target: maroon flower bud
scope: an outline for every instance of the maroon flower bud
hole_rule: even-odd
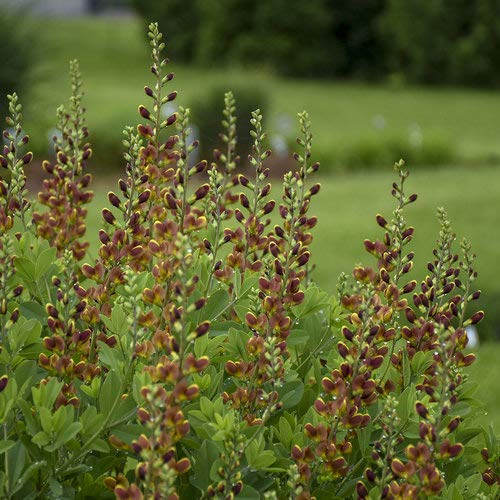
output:
[[[3,392],[8,383],[8,379],[7,375],[4,375],[0,377],[0,392]]]
[[[31,162],[33,158],[33,153],[31,152],[29,152],[25,154],[22,159],[23,164],[25,164],[25,165]]]
[[[279,259],[275,259],[274,263],[275,269],[277,275],[281,276],[284,274],[284,270],[282,265]]]
[[[368,495],[368,491],[366,487],[362,481],[358,481],[356,485],[356,492],[359,498],[362,499],[366,498]]]
[[[141,193],[138,198],[138,204],[140,204],[144,203],[149,200],[151,192],[149,189],[147,189]]]
[[[102,210],[102,215],[105,221],[110,224],[113,225],[116,221],[115,217],[114,216],[110,210],[105,208],[105,209]]]
[[[367,480],[371,482],[375,482],[376,477],[375,474],[372,469],[368,468],[367,468],[364,473]]]
[[[349,353],[349,350],[347,346],[342,342],[338,342],[337,347],[339,354],[345,359]]]
[[[312,196],[316,194],[320,191],[320,186],[319,182],[311,187],[309,191],[310,191],[310,195]]]
[[[473,299],[471,300],[475,300],[479,299],[480,295],[481,295],[481,291],[478,290],[473,293],[471,298]]]
[[[177,207],[177,202],[175,198],[168,192],[167,192],[164,197],[165,202],[168,208],[172,209],[176,209]]]
[[[376,220],[377,222],[380,227],[384,228],[387,226],[387,222],[385,218],[382,215],[378,214],[377,213]]]
[[[13,310],[9,318],[12,323],[16,323],[19,318],[20,314],[20,310],[17,308]]]
[[[268,183],[262,189],[260,193],[260,198],[264,198],[265,197],[270,193],[271,189],[271,185],[272,184]]]
[[[413,194],[408,198],[408,202],[411,203],[415,202],[416,201],[418,197],[417,194]]]
[[[174,100],[177,96],[177,91],[174,91],[167,95],[167,97],[166,102],[170,102]]]
[[[417,412],[422,418],[426,418],[429,413],[426,407],[421,402],[417,402],[415,406]]]
[[[264,215],[266,215],[273,211],[273,210],[275,206],[275,201],[271,200],[265,204],[262,210]]]
[[[484,312],[482,311],[478,311],[472,315],[470,319],[470,323],[473,325],[474,325],[480,322],[484,317]]]
[[[138,109],[139,113],[142,117],[146,119],[150,119],[151,115],[149,111],[142,105],[140,105]]]
[[[277,224],[274,228],[274,230],[277,236],[281,238],[283,238],[285,234],[284,230],[279,226]]]
[[[240,197],[239,195],[241,205],[245,208],[248,209],[250,208],[250,204],[248,198],[244,193],[240,193]]]
[[[197,337],[200,337],[206,334],[208,331],[210,327],[210,322],[208,321],[204,321],[204,322],[198,325],[195,331],[196,331]]]
[[[209,184],[205,184],[203,185],[197,189],[194,195],[196,200],[199,200],[204,198],[208,193],[210,189],[210,188]]]
[[[120,206],[121,202],[117,195],[116,194],[112,192],[108,192],[108,199],[111,204],[115,207],[117,208]]]
[[[414,228],[412,227],[408,227],[402,234],[402,238],[404,239],[409,237],[413,235],[414,231]]]
[[[451,420],[447,427],[449,431],[449,432],[453,432],[459,425],[461,420],[460,417],[455,417],[455,418]]]
[[[300,267],[304,265],[309,261],[310,257],[310,253],[306,251],[306,252],[303,253],[298,257],[297,262],[298,266]]]
[[[177,118],[177,114],[175,113],[168,117],[168,118],[166,122],[166,125],[169,126],[176,122]]]
[[[350,329],[345,326],[343,326],[341,331],[347,341],[352,341],[354,334]]]
[[[13,297],[17,297],[21,294],[23,290],[23,286],[22,285],[18,285],[20,286],[15,287],[12,293],[13,293]]]
[[[412,280],[412,281],[408,283],[403,287],[402,292],[404,294],[412,292],[416,287],[417,283],[415,280]]]
[[[144,88],[145,93],[150,97],[152,97],[154,96],[154,92],[153,91],[150,87],[146,86]]]
[[[409,322],[413,324],[416,322],[416,316],[414,312],[411,308],[407,308],[405,311],[406,317],[408,321]]]

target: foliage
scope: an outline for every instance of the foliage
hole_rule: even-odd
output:
[[[219,133],[221,117],[220,112],[221,106],[224,102],[226,91],[221,85],[212,85],[202,95],[190,102],[191,114],[191,121],[195,129],[195,135],[200,141],[199,153],[202,158],[211,157],[212,151],[219,142]],[[251,152],[251,139],[250,135],[251,125],[247,118],[257,106],[264,115],[268,107],[268,98],[263,88],[257,85],[239,85],[232,88],[233,97],[239,106],[234,106],[234,125],[237,141],[239,145],[239,157],[246,158]],[[220,154],[216,151],[216,155]]]
[[[423,4],[417,0],[402,1],[398,0],[388,0],[386,10],[380,21],[382,33],[386,42],[390,70],[409,81],[438,84],[447,83],[483,86],[498,86],[500,79],[498,68],[498,53],[495,48],[500,40],[500,26],[498,22],[499,6],[495,0],[480,0],[476,2],[469,2],[465,0],[441,0]]]
[[[144,19],[146,26],[155,19],[158,22],[160,30],[167,35],[170,53],[176,60],[190,62],[197,55],[200,24],[200,18],[197,0],[186,1],[180,0],[147,1],[139,0],[132,0],[132,4],[140,16]]]
[[[498,86],[500,80],[497,48],[500,40],[499,5],[496,0],[438,0],[423,3],[419,0],[310,0],[306,2],[298,0],[211,0],[184,2],[177,0],[158,2],[135,2],[138,12],[148,21],[157,17],[161,20],[160,26],[173,38],[173,53],[187,62],[200,62],[206,65],[221,64],[263,65],[282,75],[305,77],[353,77],[367,80],[386,79],[388,72],[394,81],[404,80],[414,82],[441,84],[446,83],[482,86]]]
[[[2,62],[2,69],[0,72],[0,95],[4,96],[15,89],[19,91],[25,90],[20,86],[25,84],[33,58],[33,38],[37,34],[28,34],[26,27],[26,21],[20,22],[21,17],[16,11],[9,11],[4,7],[0,9],[0,59]],[[0,112],[4,115],[7,109],[3,100],[0,103]]]
[[[119,194],[109,191],[97,260],[86,263],[86,204],[92,199],[85,167],[91,154],[85,125],[81,79],[77,62],[71,63],[72,95],[68,107],[58,109],[60,135],[55,138],[56,161],[43,163],[48,177],[35,208],[27,201],[23,169],[34,157],[23,149],[29,140],[21,128],[21,107],[15,94],[9,96],[8,141],[0,162],[12,175],[0,184],[0,337],[0,422],[2,426],[0,487],[4,498],[148,498],[334,498],[408,498],[420,496],[454,498],[494,498],[499,488],[499,439],[475,424],[474,388],[467,380],[466,368],[475,358],[464,350],[467,344],[466,326],[480,322],[484,312],[467,313],[468,304],[480,296],[474,289],[473,255],[468,241],[460,243],[460,257],[455,253],[453,232],[444,209],[437,210],[441,228],[426,279],[419,285],[408,277],[414,262],[409,248],[414,230],[405,220],[406,207],[417,199],[404,190],[408,174],[402,161],[396,164],[397,179],[391,190],[397,205],[390,218],[376,215],[383,237],[364,241],[375,265],[355,267],[352,280],[340,277],[337,296],[329,296],[310,281],[312,229],[318,221],[308,210],[320,186],[311,179],[320,166],[312,161],[312,134],[308,113],[299,113],[300,133],[295,172],[286,173],[275,226],[269,220],[276,207],[268,180],[271,151],[266,148],[261,111],[251,112],[253,177],[234,173],[236,151],[232,95],[226,94],[221,152],[198,184],[195,179],[208,168],[206,160],[192,165],[190,158],[199,144],[189,141],[189,110],[179,107],[178,112],[164,118],[161,107],[177,98],[168,88],[174,74],[167,72],[159,26],[150,24],[153,84],[144,88],[149,104],[139,106],[140,126],[125,128],[126,177],[118,182]]]

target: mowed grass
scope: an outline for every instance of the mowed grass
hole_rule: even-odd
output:
[[[497,279],[500,236],[500,172],[496,168],[486,167],[473,169],[456,167],[442,169],[432,173],[420,171],[412,173],[407,182],[408,193],[417,192],[419,196],[418,201],[406,208],[406,219],[417,228],[410,248],[415,251],[415,265],[411,278],[422,279],[426,273],[426,264],[430,259],[439,228],[435,215],[437,206],[444,206],[447,210],[457,236],[457,241],[464,236],[469,239],[478,255],[476,265],[479,275],[475,285],[484,292],[476,307],[485,308],[489,321],[478,325],[480,344],[477,362],[470,371],[471,377],[479,383],[478,399],[486,404],[480,418],[486,422],[493,421],[500,430],[500,401],[496,381],[500,376],[500,365],[497,361],[500,350],[500,343],[485,342],[484,336],[491,336],[491,329],[496,327],[498,319],[498,307],[500,292]],[[389,167],[386,172],[378,172],[320,176],[322,188],[319,194],[314,198],[310,210],[319,218],[312,247],[313,261],[316,265],[314,279],[321,287],[330,292],[335,293],[338,275],[342,272],[348,273],[356,263],[374,264],[373,258],[364,251],[363,242],[365,238],[373,239],[381,236],[381,230],[375,222],[375,214],[380,213],[389,219],[394,207],[394,200],[390,194],[390,187],[395,175]],[[89,237],[92,242],[93,256],[98,246],[97,229],[102,226],[100,208],[106,205],[106,194],[108,190],[116,190],[115,178],[108,177],[97,181],[96,198],[89,212]],[[279,182],[276,182],[274,196],[279,198]]]
[[[309,111],[314,123],[317,150],[325,157],[359,146],[370,151],[374,144],[416,134],[416,141],[423,141],[423,146],[441,138],[452,146],[457,157],[467,162],[500,159],[500,122],[497,111],[500,106],[500,93],[493,91],[372,85],[348,82],[314,81],[276,77],[264,71],[243,69],[191,68],[174,63],[170,65],[177,77],[169,88],[181,90],[177,103],[185,106],[205,95],[208,89],[214,84],[237,88],[243,84],[261,87],[269,96],[270,109],[266,113],[266,126],[270,133],[293,134],[284,130],[294,123],[296,113],[305,109]],[[49,131],[53,126],[56,106],[65,101],[69,91],[67,74],[68,60],[79,58],[84,78],[89,127],[94,137],[100,137],[107,148],[119,148],[122,127],[137,121],[137,106],[145,102],[142,87],[151,81],[148,48],[145,40],[143,23],[133,18],[43,19],[32,21],[42,49],[34,70],[32,91],[22,99],[26,104],[26,124],[40,152],[48,148]],[[109,151],[101,151],[97,143],[96,157],[110,158]]]

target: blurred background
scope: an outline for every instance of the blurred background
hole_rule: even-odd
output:
[[[478,396],[487,403],[484,418],[500,423],[500,399],[495,385],[500,373],[500,287],[500,0],[114,0],[0,0],[0,111],[5,114],[6,94],[16,89],[24,105],[24,122],[36,160],[28,175],[35,194],[41,177],[41,160],[51,157],[56,108],[69,97],[68,60],[78,58],[83,75],[88,124],[94,153],[90,167],[94,175],[97,200],[89,228],[100,227],[99,209],[123,168],[121,139],[124,125],[137,123],[137,106],[144,102],[143,86],[150,83],[147,23],[158,20],[165,37],[172,70],[177,74],[170,89],[181,91],[175,105],[191,106],[194,133],[202,142],[200,154],[210,159],[212,149],[221,145],[218,136],[224,92],[233,89],[238,105],[240,148],[243,157],[248,149],[249,112],[258,107],[263,111],[273,153],[271,168],[276,178],[293,165],[290,158],[298,131],[296,112],[308,109],[313,122],[315,159],[321,161],[322,195],[316,198],[312,210],[320,217],[313,249],[317,264],[316,279],[321,287],[334,293],[340,271],[348,272],[356,262],[367,262],[361,241],[379,236],[373,217],[378,211],[388,217],[394,206],[389,195],[393,162],[404,157],[412,174],[408,183],[419,195],[419,201],[408,209],[407,217],[416,227],[415,246],[417,278],[422,278],[439,228],[435,216],[436,206],[446,207],[459,238],[468,237],[477,253],[478,286],[484,292],[477,306],[486,310],[486,319],[478,326],[479,346],[475,346],[479,359],[470,372],[481,382]],[[97,249],[97,231],[89,230],[89,237]],[[169,106],[166,115],[176,110]]]

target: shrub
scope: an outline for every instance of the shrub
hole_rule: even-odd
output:
[[[262,115],[256,110],[251,117],[253,145],[250,161],[255,176],[234,175],[234,125],[232,96],[226,96],[226,155],[220,155],[199,185],[195,177],[208,167],[204,160],[191,167],[189,159],[198,144],[189,142],[189,113],[183,108],[164,120],[160,107],[177,96],[166,89],[173,75],[166,72],[158,26],[150,25],[154,84],[145,88],[150,104],[138,107],[143,124],[125,130],[126,176],[118,182],[119,193],[109,192],[99,236],[102,243],[97,260],[86,263],[86,205],[91,201],[90,176],[83,171],[91,154],[83,112],[81,82],[77,62],[71,64],[72,94],[68,107],[60,107],[55,162],[42,164],[49,176],[33,207],[27,198],[23,169],[33,158],[23,150],[28,141],[21,128],[21,108],[16,95],[9,96],[8,145],[0,161],[11,173],[11,180],[0,182],[0,422],[2,426],[0,487],[3,497],[116,498],[313,498],[403,498],[432,497],[495,498],[499,488],[499,440],[493,433],[475,426],[473,388],[464,369],[475,360],[467,350],[466,326],[480,322],[484,313],[467,314],[467,305],[480,296],[474,289],[474,256],[465,240],[456,255],[454,237],[444,209],[437,211],[441,228],[426,278],[419,286],[411,277],[413,228],[405,221],[406,208],[417,199],[406,191],[407,172],[399,161],[392,190],[396,207],[391,217],[376,216],[382,238],[364,243],[375,265],[354,267],[352,279],[341,276],[337,296],[329,296],[311,283],[311,230],[318,222],[308,211],[320,187],[312,178],[320,166],[311,160],[312,134],[307,113],[301,112],[296,171],[286,174],[276,216],[265,162],[272,154],[263,147]]]
[[[226,97],[226,89],[217,85],[208,88],[205,92],[190,104],[191,112],[191,122],[194,128],[196,137],[200,142],[199,155],[203,158],[212,158],[214,149],[218,150],[224,144],[221,140],[221,117],[220,109]],[[263,114],[268,107],[268,96],[260,86],[241,85],[232,89],[233,98],[237,103],[233,111],[235,123],[238,147],[238,155],[245,160],[251,151],[252,144],[250,135],[251,125],[247,118],[257,106]],[[217,156],[219,151],[214,151]]]
[[[19,92],[24,90],[23,86],[27,80],[32,57],[33,38],[35,34],[28,33],[26,26],[26,22],[20,23],[20,17],[16,11],[9,11],[4,7],[0,7],[0,59],[2,62],[2,69],[0,72],[0,96],[4,96],[15,89]],[[7,111],[3,98],[0,104],[0,112],[3,116]]]
[[[423,4],[417,0],[388,0],[385,12],[380,20],[382,38],[386,41],[390,69],[404,77],[409,81],[439,84],[448,83],[484,86],[498,85],[500,78],[498,71],[498,52],[493,47],[499,46],[500,26],[497,20],[498,12],[498,3],[492,0],[482,0],[475,2],[469,2],[465,0],[442,0]]]
[[[197,0],[186,1],[182,0],[168,0],[154,1],[132,0],[133,7],[144,20],[146,25],[156,19],[162,32],[167,34],[168,38],[169,46],[172,55],[177,60],[187,62],[193,61],[197,51],[199,40],[200,19]]]

